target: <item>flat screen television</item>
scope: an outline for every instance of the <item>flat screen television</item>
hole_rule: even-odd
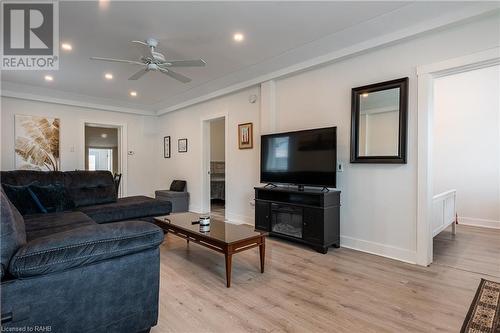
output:
[[[336,127],[323,128],[265,135],[261,136],[261,172],[260,177],[261,183],[284,184],[288,184],[314,186],[336,187],[336,154],[337,148],[336,141]]]

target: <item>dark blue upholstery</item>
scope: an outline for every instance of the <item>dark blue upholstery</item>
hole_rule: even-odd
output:
[[[100,204],[114,202],[117,200],[117,193],[112,173],[108,171],[70,171],[68,172],[64,172],[65,186],[76,206],[77,207]]]
[[[116,202],[117,198],[117,194],[112,174],[108,171],[69,171],[65,172],[55,171],[46,172],[42,171],[22,170],[16,170],[14,171],[2,171],[0,174],[1,184],[18,185],[27,185],[35,182],[39,185],[44,186],[58,184],[63,184],[77,208],[78,207],[105,203]]]
[[[163,231],[152,223],[128,220],[137,218],[149,222],[155,214],[162,215],[170,213],[170,203],[159,202],[148,197],[134,197],[117,199],[112,177],[109,172],[92,172],[86,171],[60,172],[9,171],[1,173],[1,184],[26,185],[36,181],[41,185],[62,183],[79,210],[21,216],[2,191],[1,200],[2,227],[1,240],[1,302],[2,318],[10,318],[2,323],[2,329],[42,326],[50,326],[52,332],[142,332],[157,324],[158,313],[159,271],[159,245],[163,240]],[[98,224],[84,210],[106,222],[125,220],[121,222]]]
[[[59,212],[55,213],[39,214],[28,215],[24,216],[26,235],[28,241],[41,237],[64,231],[66,231],[89,225],[94,225],[97,223],[88,216],[81,212]]]
[[[128,255],[97,262],[77,268],[29,278],[11,280],[2,282],[2,315],[12,313],[13,320],[2,325],[5,332],[10,327],[51,326],[51,332],[128,333],[141,332],[157,324],[158,310],[159,276],[159,249],[155,248]]]
[[[0,236],[1,234],[0,244],[1,250],[0,255],[1,277],[3,278],[7,267],[8,267],[12,257],[18,250],[20,248],[26,244],[26,236],[24,223],[22,217],[15,207],[13,206],[7,198],[3,190],[1,190],[0,197],[0,209],[1,217]]]
[[[141,218],[145,217],[167,215],[171,212],[172,204],[168,201],[164,201],[151,198],[144,196],[134,196],[130,197],[122,198],[113,203],[104,204],[82,207],[78,208],[79,211],[84,213],[92,218],[96,223],[104,223]]]
[[[31,184],[27,185],[13,185],[3,184],[2,188],[9,200],[16,208],[22,215],[28,214],[32,214],[42,212],[38,206],[36,201],[33,196],[34,194],[30,189]]]
[[[19,278],[39,275],[62,271],[86,265],[107,259],[130,254],[157,247],[163,242],[163,231],[153,224],[139,221],[131,221],[100,225],[97,224],[78,228],[35,239],[19,249],[10,262],[9,270],[12,275]]]

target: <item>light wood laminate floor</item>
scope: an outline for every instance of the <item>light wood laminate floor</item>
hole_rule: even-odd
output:
[[[266,272],[260,275],[258,249],[253,249],[234,255],[232,286],[228,289],[225,285],[224,259],[222,255],[195,244],[189,244],[177,237],[168,234],[161,249],[160,315],[158,324],[151,332],[231,332],[458,332],[477,288],[481,277],[500,282],[500,276],[487,276],[467,270],[454,268],[443,264],[434,264],[429,267],[421,267],[344,248],[332,249],[324,256],[305,247],[272,238],[268,239],[266,249]],[[459,228],[459,233],[470,234],[466,229]],[[496,240],[500,239],[500,230],[496,230]],[[437,258],[440,263],[445,259]]]
[[[436,264],[473,272],[500,277],[500,230],[496,229],[468,226],[458,224],[457,227],[456,235],[452,235],[451,226],[439,234],[434,239],[434,263]]]

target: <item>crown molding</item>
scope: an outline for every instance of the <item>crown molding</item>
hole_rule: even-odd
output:
[[[142,115],[155,116],[155,112],[149,110],[119,106],[96,101],[96,98],[80,95],[76,95],[59,91],[55,92],[60,96],[51,96],[51,93],[38,87],[8,82],[2,82],[1,92],[1,96],[19,99],[64,105],[80,107],[99,110]],[[29,93],[25,91],[35,91],[35,93]],[[90,101],[83,101],[86,99]],[[112,103],[115,101],[108,101]]]
[[[369,51],[375,49],[407,40],[427,33],[463,22],[477,19],[499,13],[500,4],[493,3],[487,6],[478,6],[447,14],[433,20],[422,22],[409,28],[403,29],[368,40],[360,43],[313,58],[255,78],[238,83],[230,85],[226,87],[180,103],[160,109],[155,114],[161,115],[178,110],[212,99],[238,91],[267,81],[274,80],[293,75],[303,71],[340,61]]]

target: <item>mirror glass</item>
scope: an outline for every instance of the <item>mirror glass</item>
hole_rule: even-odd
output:
[[[359,95],[359,118],[358,141],[358,152],[359,156],[398,156],[398,146],[400,115],[400,88],[361,93]]]

